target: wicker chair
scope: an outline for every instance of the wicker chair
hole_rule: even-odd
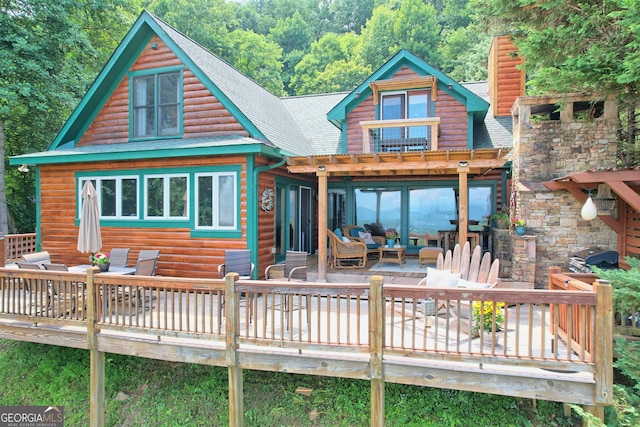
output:
[[[254,265],[251,261],[251,250],[225,250],[224,257],[224,263],[218,266],[218,275],[220,279],[224,278],[227,273],[236,272],[240,277],[240,279],[251,279],[253,275]]]
[[[361,268],[366,265],[367,255],[367,245],[358,241],[352,241],[346,242],[339,238],[335,233],[330,230],[327,230],[331,246],[331,259],[330,263],[332,267],[339,268]]]

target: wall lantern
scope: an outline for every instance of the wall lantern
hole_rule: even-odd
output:
[[[18,167],[18,171],[22,173],[26,173],[29,172],[29,169],[27,165],[25,164],[23,164]]]

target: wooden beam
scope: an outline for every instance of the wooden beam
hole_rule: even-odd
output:
[[[317,171],[316,173],[318,180],[318,260],[317,264],[319,281],[326,281],[327,251],[327,225],[328,191],[327,171],[326,171]]]
[[[225,360],[228,371],[229,399],[229,426],[236,427],[243,427],[243,378],[242,369],[239,365],[237,351],[239,345],[237,339],[240,332],[239,321],[239,299],[235,284],[239,277],[238,273],[230,273],[225,276],[225,340],[226,344],[225,355]]]
[[[356,173],[361,172],[387,171],[391,170],[406,171],[420,170],[428,174],[431,170],[440,173],[445,169],[451,173],[456,173],[460,160],[433,160],[425,162],[417,161],[383,161],[378,157],[374,162],[353,164],[326,164],[326,171],[330,173],[341,172],[345,173],[352,172]],[[502,167],[506,161],[499,159],[479,159],[469,161],[469,172],[474,173],[475,171],[480,172],[486,169]],[[290,173],[315,173],[318,167],[314,165],[286,166]]]
[[[96,267],[92,267],[87,270],[87,344],[90,354],[90,425],[100,427],[105,426],[105,356],[104,352],[98,350],[97,339],[97,335],[100,331],[96,327],[97,318],[96,293],[94,278],[94,274],[100,270]]]
[[[383,427],[385,424],[385,384],[383,366],[383,359],[385,328],[385,298],[383,292],[383,276],[372,276],[370,282],[369,313],[370,370],[371,392],[371,418],[370,425],[376,427]]]
[[[640,171],[636,170],[622,170],[618,171],[608,171],[586,172],[578,172],[570,174],[570,178],[575,182],[585,184],[606,182],[604,183],[616,182],[640,181]]]
[[[640,211],[640,195],[633,190],[633,189],[623,182],[616,182],[608,181],[606,182],[617,195],[632,207],[635,211]]]

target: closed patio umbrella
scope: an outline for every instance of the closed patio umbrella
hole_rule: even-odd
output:
[[[102,243],[100,226],[99,209],[97,197],[97,192],[90,181],[86,181],[82,189],[81,195],[82,201],[82,209],[79,229],[77,249],[82,253],[89,252],[93,253],[98,251],[102,248]]]

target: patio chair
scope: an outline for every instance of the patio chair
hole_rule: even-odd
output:
[[[112,248],[110,253],[110,265],[114,267],[126,267],[128,260],[128,256],[131,248]]]
[[[25,269],[38,270],[42,270],[38,264],[33,264],[28,262],[20,261],[16,261],[16,264],[19,269]]]
[[[286,253],[285,262],[281,264],[268,265],[265,270],[265,279],[276,278],[285,278],[289,281],[294,280],[299,280],[306,281],[307,277],[307,253],[303,251],[287,251]]]
[[[251,261],[251,250],[225,250],[224,259],[224,263],[218,266],[218,275],[220,279],[223,279],[227,273],[237,273],[242,280],[248,280],[253,279],[254,265]],[[248,303],[244,303],[250,314],[250,323],[252,322],[253,316],[253,301],[254,295],[250,294],[248,299]],[[221,300],[219,310],[219,320],[221,323],[222,315],[225,305],[225,297],[223,293]]]
[[[224,262],[218,266],[218,274],[220,279],[224,278],[227,273],[236,272],[240,277],[240,279],[250,279],[253,277],[254,265],[251,261],[251,250],[225,250],[224,257]]]
[[[152,275],[155,275],[155,272],[157,268],[157,262],[159,258],[160,251],[158,250],[140,250],[138,256],[137,260],[138,262],[142,260],[153,259],[155,260],[155,262]]]
[[[68,267],[64,264],[54,263],[47,263],[43,264],[45,270],[58,271],[69,271]]]
[[[21,255],[25,263],[36,264],[43,269],[42,264],[51,262],[50,254],[46,251],[42,251],[28,254]]]
[[[136,269],[134,275],[150,276],[154,276],[155,272],[156,258],[149,258],[145,259],[137,260]]]
[[[345,268],[349,267],[354,268],[363,268],[366,264],[368,250],[366,244],[358,241],[350,241],[346,242],[330,230],[327,230],[331,247],[331,259],[330,263],[332,267],[339,268]]]

